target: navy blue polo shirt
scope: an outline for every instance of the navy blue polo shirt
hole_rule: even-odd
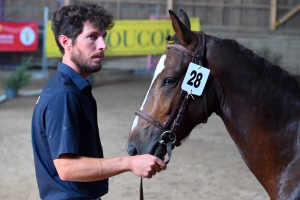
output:
[[[108,192],[108,179],[91,182],[76,182],[62,181],[59,177],[53,162],[53,160],[58,158],[62,154],[69,153],[81,156],[97,158],[103,158],[103,152],[100,140],[97,119],[97,109],[96,102],[91,93],[91,85],[70,67],[62,63],[59,63],[57,72],[50,79],[42,91],[36,103],[32,119],[32,142],[36,175],[40,195],[41,199],[50,200],[86,198],[95,198],[100,197]]]

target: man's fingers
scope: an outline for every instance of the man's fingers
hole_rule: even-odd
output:
[[[142,178],[146,178],[151,179],[153,177],[151,176],[153,175],[149,174],[145,177]]]
[[[156,164],[154,167],[154,169],[156,172],[160,172],[162,170],[160,165]]]
[[[149,171],[147,176],[145,178],[151,179],[155,174],[156,176],[156,171],[153,169]]]
[[[150,173],[153,177],[156,173],[156,171],[155,170],[151,170]]]
[[[159,159],[156,161],[156,162],[160,169],[161,170],[165,170],[167,166],[165,162]]]

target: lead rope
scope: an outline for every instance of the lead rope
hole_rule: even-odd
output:
[[[166,164],[168,164],[171,158],[172,154],[172,142],[168,142],[167,145],[168,161],[167,159]],[[144,200],[143,189],[143,179],[141,176],[140,183],[140,200]]]
[[[140,200],[144,200],[143,189],[143,179],[141,176],[140,183]]]
[[[184,100],[182,104],[182,106],[175,120],[174,121],[173,125],[170,132],[175,132],[177,128],[180,124],[180,123],[183,118],[185,111],[186,113],[186,108],[188,104],[189,100],[189,96],[193,97],[192,95],[187,93],[185,96]],[[166,143],[167,152],[168,156],[168,160],[164,163],[168,164],[171,158],[172,154],[172,145],[174,141],[170,140],[170,141]],[[141,176],[140,183],[140,200],[144,200],[143,189],[143,179]]]

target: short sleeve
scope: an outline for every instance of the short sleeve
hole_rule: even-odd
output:
[[[80,105],[76,95],[70,92],[61,92],[57,94],[49,101],[44,114],[45,118],[45,123],[46,133],[51,154],[53,160],[58,158],[61,154],[70,153],[78,155],[79,149],[79,125]]]

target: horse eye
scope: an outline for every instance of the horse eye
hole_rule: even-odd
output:
[[[171,87],[175,85],[177,81],[176,79],[172,78],[165,78],[163,81],[163,86]]]

